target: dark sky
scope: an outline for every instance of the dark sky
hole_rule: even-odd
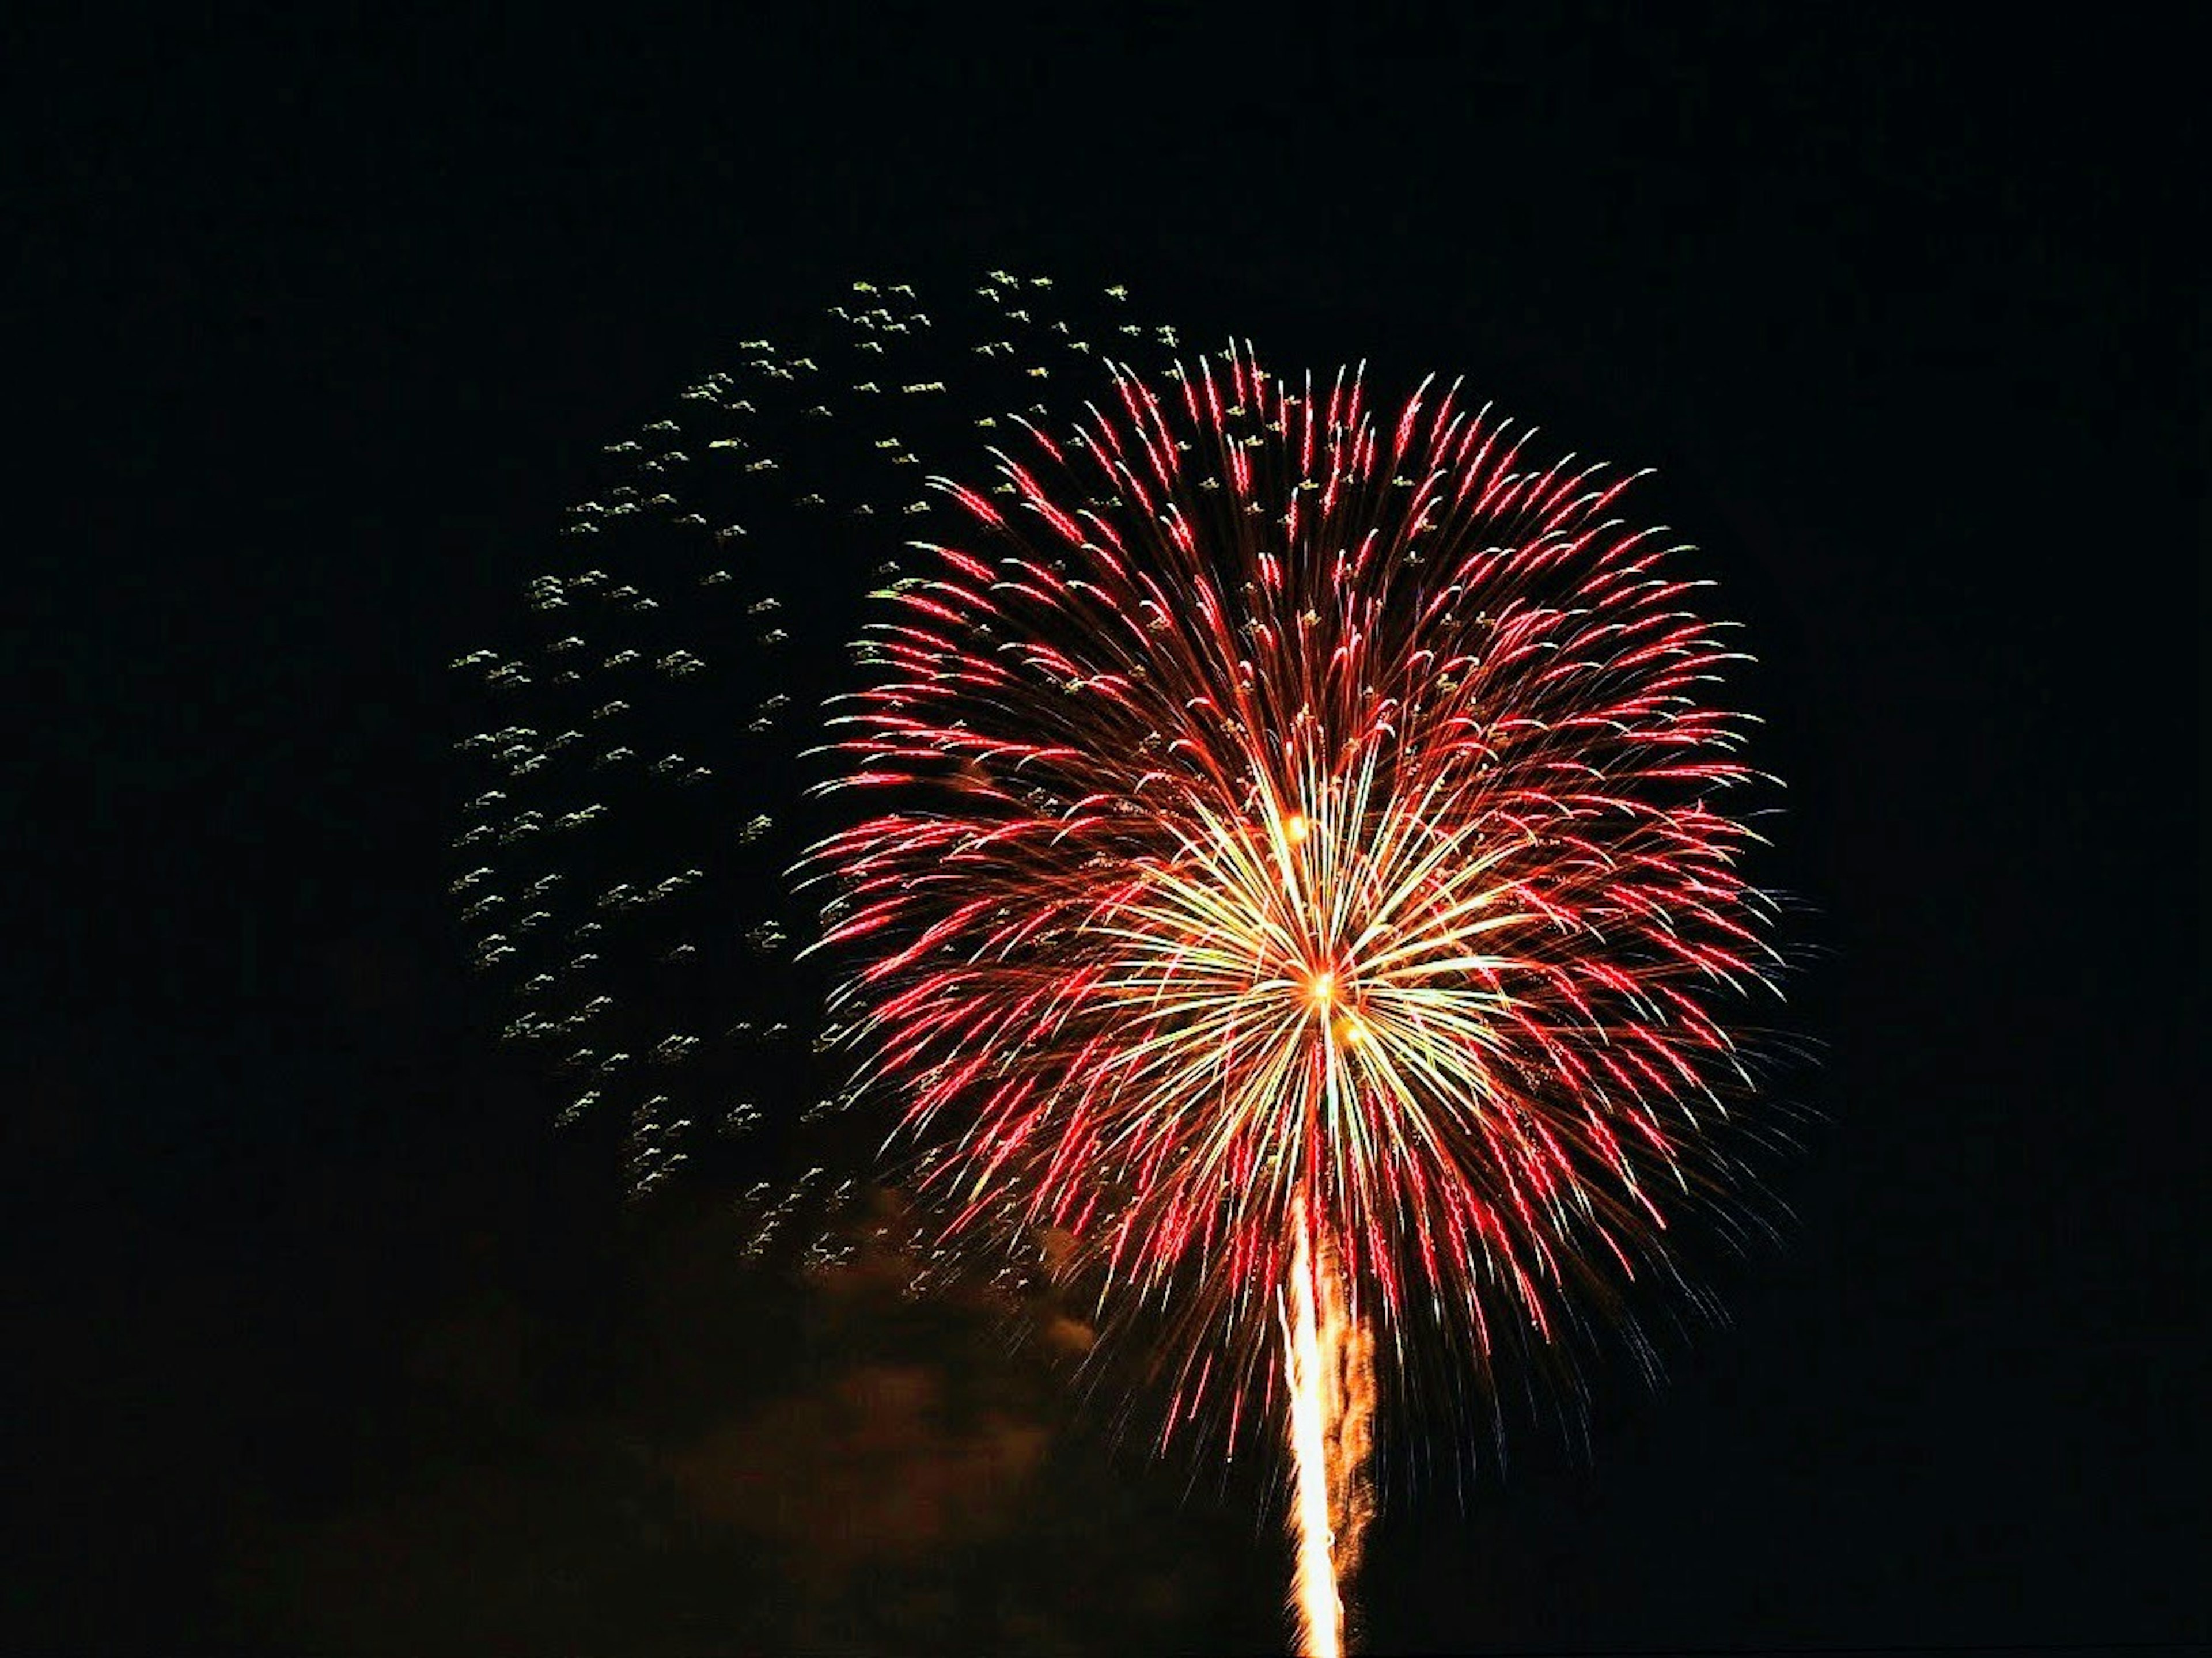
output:
[[[952,1308],[869,1311],[737,1279],[705,1205],[635,1224],[492,1036],[443,893],[459,702],[443,665],[504,624],[592,449],[647,417],[730,344],[877,272],[945,281],[994,264],[1132,284],[1158,313],[1254,338],[1277,362],[1364,357],[1401,380],[1439,368],[1620,460],[1658,465],[1760,653],[1765,762],[1791,781],[1782,871],[1815,911],[1799,1015],[1825,1054],[1794,1091],[1821,1117],[1773,1182],[1797,1218],[1783,1247],[1729,1270],[1732,1324],[1680,1348],[1663,1390],[1600,1385],[1586,1453],[1533,1436],[1503,1479],[1408,1499],[1381,1525],[1359,1599],[1375,1651],[2002,1650],[2204,1642],[2203,1441],[2201,823],[2204,305],[2178,247],[2203,204],[2185,133],[2140,77],[2181,43],[1686,9],[1340,9],[1330,22],[1074,12],[1000,26],[890,5],[684,25],[331,27],[323,16],[19,39],[13,240],[30,280],[18,388],[31,394],[4,647],[26,731],[3,792],[15,873],[9,1315],[21,1407],[1,1643],[11,1650],[681,1652],[1263,1648],[1275,1631],[1276,1546],[1238,1503],[1123,1452]],[[731,1517],[728,1468],[782,1494]]]

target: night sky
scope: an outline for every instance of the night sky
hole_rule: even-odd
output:
[[[1731,1324],[1674,1344],[1663,1388],[1599,1377],[1585,1443],[1530,1425],[1471,1489],[1395,1496],[1353,1598],[1373,1652],[2197,1650],[2212,1635],[2203,1589],[2201,829],[2205,307],[2178,234],[2203,210],[2184,124],[2136,80],[2179,43],[1699,9],[1344,9],[1313,29],[1265,7],[982,24],[935,8],[723,8],[717,26],[331,27],[321,17],[17,37],[13,240],[28,283],[5,653],[21,728],[1,789],[12,865],[9,1363],[18,1387],[0,1645],[12,1651],[443,1654],[1264,1650],[1280,1639],[1281,1546],[1251,1506],[1266,1475],[1155,1463],[963,1301],[914,1306],[865,1271],[838,1291],[741,1269],[714,1191],[626,1213],[600,1146],[555,1133],[544,1086],[507,1052],[444,891],[471,706],[445,664],[507,628],[593,458],[730,351],[872,276],[946,283],[995,265],[1131,288],[1200,337],[1249,337],[1277,364],[1363,359],[1389,385],[1453,374],[1587,451],[1652,466],[1759,656],[1759,761],[1790,783],[1774,875],[1803,902],[1792,1017],[1820,1059],[1790,1078],[1803,1149],[1770,1172],[1793,1218],[1779,1246],[1721,1269]]]

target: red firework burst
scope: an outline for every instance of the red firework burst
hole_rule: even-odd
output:
[[[1188,1316],[1178,1373],[1188,1396],[1273,1391],[1258,1360],[1308,1222],[1360,1319],[1398,1336],[1416,1319],[1464,1334],[1480,1358],[1510,1327],[1538,1338],[1658,1258],[1672,1201],[1716,1186],[1705,1115],[1745,1079],[1724,1016],[1767,973],[1769,904],[1743,878],[1741,719],[1707,701],[1730,656],[1658,537],[1617,514],[1629,477],[1522,459],[1528,439],[1425,388],[1379,422],[1354,375],[1292,386],[1235,350],[1154,384],[1117,372],[1118,402],[1058,440],[1035,427],[985,489],[939,479],[976,529],[898,590],[871,636],[872,681],[836,723],[842,788],[883,790],[888,807],[816,847],[807,867],[837,890],[823,941],[855,963],[840,995],[864,1080],[892,1087],[962,1230],[1003,1215],[1079,1236],[1125,1303],[1156,1293]]]

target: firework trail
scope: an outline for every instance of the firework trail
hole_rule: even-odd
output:
[[[775,1127],[751,1099],[765,1054],[819,1093],[809,1119],[883,1099],[899,1114],[905,1181],[947,1259],[1033,1256],[1038,1237],[1074,1238],[1103,1317],[1150,1327],[1169,1400],[1163,1439],[1211,1421],[1233,1440],[1267,1423],[1288,1430],[1298,1617],[1307,1649],[1343,1639],[1340,1583],[1356,1568],[1376,1390],[1444,1352],[1447,1398],[1486,1385],[1508,1350],[1542,1352],[1617,1323],[1632,1278],[1674,1276],[1667,1228],[1689,1209],[1725,1217],[1742,1183],[1715,1130],[1748,1082],[1729,1019],[1766,977],[1771,907],[1741,875],[1744,721],[1711,701],[1730,653],[1658,531],[1621,513],[1631,478],[1528,454],[1534,436],[1426,388],[1387,416],[1357,374],[1316,386],[1265,372],[1247,350],[1150,369],[1100,367],[1176,343],[1173,330],[1056,320],[1042,280],[989,279],[963,323],[862,284],[844,328],[810,349],[753,354],[615,451],[622,480],[582,506],[569,531],[589,568],[539,579],[532,602],[550,622],[536,656],[479,652],[463,665],[532,711],[470,740],[500,768],[460,839],[484,863],[455,884],[523,1006],[512,1033],[556,1059],[574,1116],[619,1119],[635,1189],[647,1193],[728,1135]],[[826,734],[796,717],[852,683],[806,665],[858,620],[764,590],[792,551],[856,571],[875,567],[877,610],[856,651],[864,689],[834,701]],[[851,1193],[851,1147],[757,1190],[763,1238]],[[785,775],[811,742],[838,768],[812,821],[752,780]],[[817,919],[787,904],[758,914],[775,870],[798,867]],[[820,945],[765,979],[745,953]]]
[[[1360,1534],[1368,1517],[1367,1435],[1371,1415],[1369,1333],[1349,1321],[1342,1303],[1340,1280],[1317,1247],[1303,1199],[1294,1204],[1293,1255],[1284,1332],[1285,1380],[1289,1394],[1289,1444],[1293,1477],[1292,1537],[1296,1558],[1292,1604],[1304,1650],[1320,1658],[1333,1658],[1343,1649],[1342,1585],[1357,1570]]]

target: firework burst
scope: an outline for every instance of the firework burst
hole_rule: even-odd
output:
[[[1017,1283],[1039,1252],[1095,1291],[1104,1322],[1143,1325],[1167,1395],[1161,1433],[1279,1434],[1290,1454],[1299,1623],[1309,1650],[1334,1651],[1366,1513],[1368,1446],[1426,1373],[1447,1415],[1510,1367],[1618,1333],[1649,1360],[1623,1295],[1638,1278],[1683,1290],[1668,1229],[1690,1209],[1730,1222],[1748,1188],[1719,1131],[1747,1084],[1741,1009],[1771,976],[1771,905],[1744,876],[1754,782],[1719,685],[1732,659],[1662,533],[1627,515],[1634,478],[1534,453],[1536,436],[1425,386],[1400,409],[1376,411],[1356,374],[1291,383],[1238,349],[1156,372],[1102,364],[1177,337],[1033,278],[994,272],[964,295],[863,283],[798,348],[757,340],[610,455],[621,468],[566,525],[574,564],[529,584],[544,636],[534,653],[477,651],[458,663],[512,712],[461,744],[492,768],[454,844],[475,866],[453,883],[482,967],[518,998],[510,1034],[545,1053],[563,1080],[562,1120],[619,1121],[634,1193],[665,1190],[682,1164],[789,1116],[793,1181],[755,1180],[756,1250],[832,1236],[864,1173],[830,1121],[872,1099],[894,1109],[911,1155],[898,1169],[933,1262],[990,1265]],[[859,644],[865,689],[831,703],[826,800],[803,809],[783,792],[854,623],[836,598],[873,569],[877,620]],[[816,962],[760,971],[813,926],[775,896],[795,859],[820,921]],[[845,569],[851,581],[783,586],[801,566]],[[841,975],[824,1017],[812,974]],[[990,438],[996,474],[963,470]],[[801,1088],[804,1113],[761,1108]]]
[[[881,793],[886,807],[816,847],[808,867],[837,888],[823,943],[857,962],[841,994],[866,1082],[892,1085],[961,1230],[1014,1218],[1080,1237],[1115,1302],[1157,1301],[1181,1321],[1172,1423],[1218,1391],[1235,1418],[1277,1385],[1267,1336],[1328,1261],[1356,1326],[1377,1327],[1401,1360],[1415,1326],[1440,1326],[1483,1363],[1509,1327],[1540,1342],[1664,1254],[1669,1212],[1724,1175],[1705,1131],[1746,1077],[1723,1015],[1766,974],[1768,904],[1739,872],[1752,830],[1723,807],[1754,778],[1739,754],[1742,720],[1708,701],[1731,652],[1695,613],[1662,537],[1620,516],[1629,477],[1524,459],[1528,437],[1427,389],[1378,420],[1357,376],[1291,384],[1234,349],[1153,383],[1129,372],[1069,434],[1034,427],[986,489],[939,480],[971,521],[872,629],[873,682],[835,720],[841,789]]]

